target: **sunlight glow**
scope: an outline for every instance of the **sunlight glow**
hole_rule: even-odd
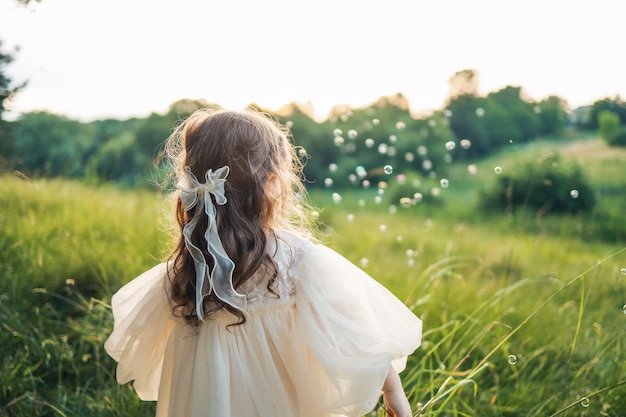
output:
[[[252,103],[274,110],[293,101],[312,106],[317,117],[323,119],[334,105],[363,106],[389,94],[404,93],[415,113],[442,108],[448,93],[448,78],[455,72],[469,67],[480,73],[480,91],[484,93],[510,85],[522,86],[530,97],[539,100],[553,94],[566,99],[573,108],[607,96],[626,95],[626,84],[621,76],[626,72],[626,60],[615,59],[621,24],[615,2],[600,0],[592,6],[564,1],[544,2],[531,0],[518,7],[509,3],[485,0],[466,2],[458,0],[439,2],[388,1],[384,3],[328,0],[304,3],[282,0],[221,2],[193,0],[155,2],[148,0],[93,2],[66,0],[34,2],[26,8],[11,0],[0,0],[0,35],[4,52],[20,47],[7,71],[16,83],[28,80],[28,86],[9,105],[8,118],[36,109],[44,109],[81,119],[140,116],[165,111],[170,104],[182,98],[202,98],[229,108],[242,108]]]

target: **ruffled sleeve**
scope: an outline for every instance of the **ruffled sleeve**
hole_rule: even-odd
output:
[[[120,289],[112,298],[112,306],[114,322],[114,330],[105,343],[105,349],[111,357],[118,362],[117,371],[117,381],[121,384],[134,380],[134,388],[142,400],[151,401],[157,400],[159,385],[166,345],[175,324],[164,287],[164,281],[166,273],[166,264],[162,263],[147,271]]]
[[[311,353],[313,366],[320,369],[312,375],[317,375],[317,399],[331,412],[348,415],[361,415],[371,411],[378,399],[391,364],[398,373],[405,369],[407,357],[421,344],[422,322],[399,300],[389,291],[368,275],[339,254],[327,247],[309,243],[300,246],[292,272],[296,287],[296,306],[300,320],[301,332]]]

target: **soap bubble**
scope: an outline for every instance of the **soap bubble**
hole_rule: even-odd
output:
[[[431,194],[436,197],[440,195],[441,190],[437,187],[433,187],[431,190]]]
[[[517,357],[514,355],[512,354],[508,356],[508,363],[512,365],[515,365],[517,362]]]
[[[449,184],[449,180],[445,178],[443,178],[440,180],[440,184],[442,188],[448,188]]]
[[[338,167],[338,165],[334,163],[330,163],[332,164],[329,164],[329,170],[331,173],[335,173],[337,171]]]
[[[623,307],[623,312],[626,316],[626,303]]]
[[[327,187],[331,187],[333,184],[333,179],[331,178],[325,178],[324,181],[324,185]]]
[[[348,177],[349,181],[354,185],[358,185],[358,180],[359,182],[358,176],[353,173],[352,173],[348,175]]]
[[[451,151],[455,149],[456,145],[454,141],[450,141],[446,142],[445,146],[447,150]]]
[[[367,188],[366,189],[370,187],[370,185],[371,185],[369,180],[363,180],[362,183],[363,188]]]
[[[473,175],[476,174],[477,170],[477,166],[473,164],[469,164],[467,168],[468,172]]]
[[[347,215],[347,221],[349,222],[353,222],[355,218],[355,216],[351,213]]]
[[[364,207],[365,205],[365,200],[363,199],[359,199],[358,202],[358,206],[360,207]]]
[[[359,166],[356,167],[355,171],[358,178],[361,179],[365,178],[367,175],[367,171],[364,167],[359,165]]]
[[[400,198],[400,203],[401,207],[406,208],[410,207],[413,203],[413,201],[411,198],[407,197],[404,197]]]
[[[426,147],[422,145],[417,148],[417,150],[418,154],[422,156],[426,155],[428,151]]]
[[[422,163],[422,168],[426,171],[428,171],[432,169],[433,165],[431,161],[429,160],[424,160]]]
[[[392,143],[396,143],[397,141],[397,136],[392,134],[392,135],[389,136],[389,141]]]
[[[460,142],[461,147],[464,149],[469,149],[471,146],[471,141],[468,139],[462,139]]]
[[[500,166],[496,166],[494,169],[495,174],[499,174],[498,175],[502,173],[502,168]]]
[[[378,152],[381,154],[386,154],[388,150],[388,145],[381,143],[378,147]]]
[[[406,152],[408,153],[405,153],[404,157],[407,162],[413,162],[414,160],[414,154],[410,152]]]
[[[384,173],[388,175],[392,173],[393,171],[393,167],[390,165],[385,165],[383,169]]]
[[[380,204],[382,201],[382,197],[380,195],[376,195],[374,199],[375,204]]]
[[[390,205],[388,208],[389,213],[392,214],[392,215],[397,213],[397,206],[393,205]]]
[[[396,176],[396,181],[399,183],[397,184],[404,185],[406,182],[406,176],[404,174],[400,174]]]
[[[335,204],[341,203],[342,197],[338,192],[337,194],[336,192],[332,194],[332,199]]]
[[[579,197],[579,193],[578,190],[574,189],[570,191],[570,196],[575,199]]]
[[[626,277],[626,268],[621,268],[621,272],[620,270],[621,275],[625,275]]]
[[[434,119],[430,119],[428,122],[428,125],[431,127],[435,127],[436,125],[436,121]]]
[[[365,141],[365,143],[366,147],[371,148],[374,146],[375,142],[372,138],[367,138]]]
[[[379,227],[380,232],[384,232],[383,233],[387,231],[387,226],[385,224],[381,224]]]
[[[452,158],[450,154],[445,154],[444,156],[444,160],[447,164],[448,163],[452,162]]]
[[[413,198],[416,203],[420,202],[423,198],[423,195],[421,193],[417,192],[415,194],[414,192]]]
[[[406,126],[404,122],[400,121],[398,121],[395,125],[396,129],[400,131],[402,131],[404,130]]]
[[[368,266],[369,262],[370,261],[366,258],[361,258],[360,260],[360,264],[362,268],[366,268]]]
[[[375,118],[372,120],[372,124],[374,125],[378,125],[380,123],[379,119]]]
[[[334,139],[334,144],[338,146],[343,144],[344,142],[344,138],[341,136],[336,136]]]
[[[358,133],[356,130],[352,129],[351,128],[348,132],[348,138],[353,139],[355,139],[357,137]]]
[[[383,190],[387,188],[388,184],[386,181],[379,181],[377,185],[379,189],[383,189]]]
[[[452,116],[452,111],[448,109],[446,109],[443,111],[443,115],[448,118]]]
[[[485,113],[485,110],[483,108],[479,107],[477,108],[476,108],[475,112],[478,117],[483,117]]]
[[[342,136],[343,132],[341,129],[337,128],[335,130],[334,128],[333,134],[335,137]]]
[[[393,146],[389,146],[387,151],[387,155],[392,156],[392,157],[395,156],[397,151],[395,147]]]
[[[411,258],[409,259],[407,259],[407,266],[409,267],[413,267],[415,264],[415,260]]]

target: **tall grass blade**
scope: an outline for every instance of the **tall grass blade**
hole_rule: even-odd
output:
[[[581,326],[584,308],[585,295],[584,282],[584,278],[581,278],[581,292],[579,308],[575,334],[573,339],[571,348],[568,360],[568,363],[571,362],[575,349]]]

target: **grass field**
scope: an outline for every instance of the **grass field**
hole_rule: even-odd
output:
[[[387,286],[424,320],[424,343],[410,359],[403,379],[416,416],[626,416],[626,351],[624,327],[626,318],[626,241],[602,238],[599,227],[608,218],[612,229],[624,228],[626,151],[609,148],[596,138],[575,141],[545,142],[514,148],[477,163],[476,175],[469,175],[466,163],[453,163],[446,174],[451,184],[441,192],[441,205],[404,208],[391,201],[375,204],[375,190],[343,190],[341,204],[332,203],[331,190],[312,192],[324,226],[322,239]],[[0,416],[153,416],[154,404],[139,401],[131,387],[116,385],[113,362],[101,347],[112,327],[109,303],[111,293],[163,257],[170,241],[167,222],[168,204],[156,193],[144,190],[123,190],[110,186],[89,186],[76,182],[57,180],[24,180],[8,174],[0,178],[0,315],[1,331]],[[487,216],[474,210],[478,190],[494,179],[494,166],[513,170],[517,161],[554,152],[582,163],[599,200],[596,212],[584,217],[537,218],[530,214]]]

